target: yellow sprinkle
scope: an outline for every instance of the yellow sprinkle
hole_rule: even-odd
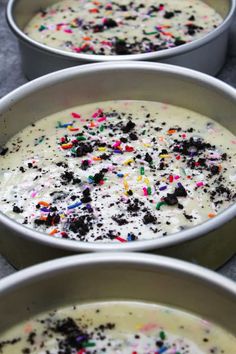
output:
[[[98,147],[98,150],[101,151],[106,151],[106,148],[104,147]]]
[[[144,181],[145,184],[149,186],[150,184],[150,182],[148,178],[145,178]]]
[[[167,158],[171,156],[167,154],[163,154],[158,156],[161,158]]]
[[[146,147],[151,147],[153,145],[146,143],[144,143],[143,146]]]
[[[129,160],[124,161],[124,165],[128,165],[133,162],[135,161],[132,159],[127,159]]]
[[[142,176],[140,174],[137,178],[138,183],[139,182],[142,181]]]
[[[125,190],[129,190],[129,186],[127,181],[125,179],[124,182],[124,186]]]

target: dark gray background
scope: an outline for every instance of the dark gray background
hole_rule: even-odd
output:
[[[8,28],[5,18],[5,5],[7,4],[7,0],[0,0],[0,98],[27,81],[22,74],[21,69],[20,55],[17,42],[15,38]],[[222,80],[235,87],[236,87],[236,18],[232,27],[228,53],[225,65],[219,74],[218,77]],[[219,270],[219,272],[230,278],[234,279],[236,282],[236,256],[229,261],[226,265]],[[10,274],[15,271],[0,254],[0,278]]]

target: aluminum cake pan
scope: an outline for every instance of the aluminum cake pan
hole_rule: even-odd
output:
[[[12,326],[40,313],[71,305],[95,301],[122,300],[158,303],[178,308],[195,314],[220,326],[225,330],[235,335],[236,331],[236,284],[226,278],[204,268],[174,259],[138,253],[101,253],[68,257],[44,263],[16,273],[0,281],[0,333],[6,330]]]
[[[42,77],[19,88],[2,99],[0,103],[0,145],[4,144],[10,137],[29,124],[48,115],[76,105],[115,99],[131,99],[155,101],[160,101],[181,106],[213,118],[234,133],[236,132],[235,114],[236,110],[236,91],[231,87],[212,77],[190,70],[168,65],[143,62],[126,62],[122,63],[108,63],[92,64],[68,69]],[[0,212],[0,252],[16,267],[22,267],[45,260],[79,252],[122,251],[148,251],[180,258],[212,267],[218,267],[236,252],[235,224],[236,205],[232,205],[216,217],[200,225],[160,239],[118,244],[88,243],[54,238],[21,225],[4,215]]]
[[[178,47],[150,53],[127,55],[107,56],[80,54],[67,52],[47,46],[33,40],[23,32],[24,27],[34,15],[38,12],[40,8],[44,8],[58,1],[56,0],[39,0],[35,1],[23,0],[9,0],[7,7],[7,18],[9,26],[19,40],[22,59],[23,72],[29,80],[50,72],[82,64],[97,62],[119,61],[134,60],[154,61],[182,66],[197,70],[213,75],[217,73],[223,65],[225,60],[229,33],[229,28],[234,19],[234,14],[236,6],[236,0],[203,0],[221,14],[224,20],[220,26],[202,38]]]

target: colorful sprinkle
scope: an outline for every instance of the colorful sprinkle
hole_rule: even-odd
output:
[[[82,202],[78,202],[76,203],[75,203],[67,207],[67,209],[71,210],[72,209],[76,208],[82,205]]]

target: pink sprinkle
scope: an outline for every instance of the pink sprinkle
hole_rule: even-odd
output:
[[[236,144],[236,140],[232,140],[232,142],[231,140],[232,144]]]
[[[112,42],[108,41],[101,41],[101,44],[106,45],[111,47],[112,46]]]
[[[91,165],[92,164],[92,160],[82,160],[82,164],[84,161],[88,161],[88,164]]]
[[[77,119],[81,118],[81,115],[75,112],[73,112],[71,113],[72,117]]]
[[[123,238],[119,236],[118,235],[115,239],[121,242],[126,242],[128,241]]]
[[[117,147],[121,145],[121,141],[116,141],[113,146],[113,147]]]
[[[110,3],[108,3],[105,7],[106,10],[112,10],[112,4]]]
[[[99,117],[98,122],[102,122],[106,120],[106,117],[104,116],[100,118]]]
[[[64,29],[64,32],[67,33],[72,33],[74,32],[70,29]]]
[[[196,183],[197,187],[201,187],[205,185],[204,184],[203,182],[198,182]]]
[[[182,137],[183,139],[186,138],[186,134],[182,134]]]
[[[146,187],[143,187],[143,192],[144,196],[148,196],[148,192]]]
[[[178,175],[177,175],[173,178],[176,180],[177,180],[181,177]]]
[[[59,30],[64,26],[66,26],[66,24],[64,23],[60,23],[56,25],[56,29]]]
[[[34,198],[37,194],[36,190],[35,192],[34,190],[31,194],[31,197]]]
[[[159,327],[156,323],[149,323],[145,325],[140,328],[141,333],[142,332],[146,332],[150,331]]]
[[[79,47],[74,47],[72,48],[74,52],[79,53],[81,52],[81,48]]]
[[[94,118],[96,118],[104,113],[103,112],[100,108],[98,110],[97,108],[97,112],[96,110],[92,116]]]

